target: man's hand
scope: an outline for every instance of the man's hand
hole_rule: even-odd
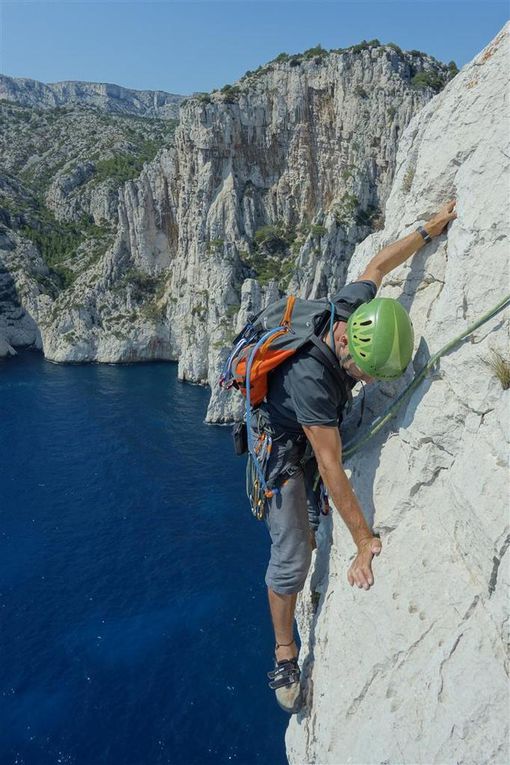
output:
[[[385,247],[374,256],[358,279],[363,280],[372,280],[378,289],[381,285],[382,278],[403,263],[425,244],[421,235],[415,231],[401,239]],[[456,200],[450,200],[423,226],[431,237],[439,236],[446,228],[449,222],[457,217],[455,210]]]
[[[379,555],[382,548],[381,540],[377,537],[370,537],[361,541],[358,545],[358,552],[355,559],[349,569],[347,575],[348,580],[351,587],[355,584],[360,588],[368,590],[374,582],[374,578],[371,567],[371,563],[374,555]]]
[[[456,200],[450,200],[425,224],[425,228],[428,234],[432,237],[438,236],[444,232],[449,222],[457,218],[457,213],[455,212]]]

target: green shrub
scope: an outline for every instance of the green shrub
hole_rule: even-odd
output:
[[[248,70],[241,78],[242,82],[243,81],[248,78],[257,78],[273,70],[273,68],[270,64],[262,65],[253,70]]]
[[[296,238],[292,243],[290,247],[291,251],[294,256],[298,255],[301,248],[304,243],[304,239],[298,238]]]
[[[339,202],[334,205],[332,209],[337,225],[342,226],[346,226],[355,221],[355,215],[359,207],[359,199],[354,195],[349,193],[345,193]]]
[[[388,116],[392,119],[394,118],[397,112],[397,111],[396,107],[392,106],[391,105],[388,109]]]
[[[281,258],[269,256],[264,256],[257,252],[250,260],[249,264],[255,272],[258,280],[262,285],[267,285],[270,281],[274,281],[280,284],[284,283],[289,280],[294,266],[294,262],[292,258]]]
[[[292,242],[295,238],[295,232],[280,221],[275,224],[269,224],[260,228],[255,232],[254,239],[254,244],[257,249],[262,249],[271,254],[286,252]]]
[[[312,224],[310,227],[310,232],[312,236],[321,238],[322,237],[327,234],[327,230],[325,226],[317,224]]]
[[[458,74],[459,70],[454,60],[451,60],[448,64],[448,70],[450,79],[452,79]]]
[[[130,268],[124,274],[116,286],[116,292],[130,285],[133,290],[133,296],[135,300],[145,300],[155,295],[158,291],[162,282],[164,281],[164,277],[151,275],[137,268]]]
[[[119,186],[126,181],[136,178],[140,173],[143,167],[144,163],[151,161],[156,155],[161,146],[161,142],[153,140],[144,140],[138,148],[138,152],[136,155],[128,154],[119,154],[107,159],[98,160],[95,164],[95,172],[93,177],[91,183],[96,184],[112,178]]]
[[[76,274],[69,268],[62,264],[58,264],[50,267],[50,273],[56,275],[61,283],[62,289],[66,289],[73,284],[76,278]]]
[[[402,56],[403,54],[403,52],[401,48],[396,44],[391,42],[392,43],[387,43],[387,47],[391,48],[392,49],[397,53]]]
[[[347,49],[348,50],[349,50],[353,53],[358,53],[368,49],[369,47],[369,43],[365,40],[363,40],[359,43],[354,45]]]
[[[430,88],[437,93],[444,87],[445,83],[444,77],[442,77],[439,73],[432,71],[422,71],[415,74],[411,79],[411,86],[416,89],[421,89]]]
[[[49,266],[54,266],[64,260],[74,255],[83,240],[82,233],[75,224],[56,223],[56,221],[51,227],[45,226],[40,223],[37,227],[29,224],[23,224],[20,228],[21,233],[35,244],[39,250],[42,257]]]
[[[195,96],[196,100],[200,103],[207,104],[211,103],[212,99],[209,93],[200,93]]]
[[[294,259],[291,253],[296,239],[296,233],[290,226],[286,226],[282,221],[275,224],[269,224],[260,228],[255,232],[253,253],[242,252],[238,254],[244,263],[253,270],[259,282],[263,285],[267,284],[271,281],[276,281],[282,289],[290,280],[294,266]]]
[[[506,358],[498,351],[494,349],[491,349],[489,357],[485,360],[490,369],[500,382],[502,389],[506,390],[510,388],[510,360]]]
[[[283,63],[289,61],[290,57],[289,53],[283,52],[279,54],[278,55],[274,60],[276,63]]]
[[[166,317],[166,311],[164,306],[159,306],[156,302],[152,301],[147,303],[143,305],[140,311],[141,316],[146,319],[153,322],[159,322],[163,321]]]
[[[321,58],[322,57],[326,56],[328,52],[319,44],[316,46],[308,49],[302,54],[304,60],[310,60],[317,57]]]
[[[226,103],[236,103],[239,97],[240,91],[241,93],[239,86],[234,85],[227,85],[222,88],[220,92],[223,98]]]

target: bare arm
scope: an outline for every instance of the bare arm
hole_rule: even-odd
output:
[[[303,426],[304,432],[311,444],[318,464],[319,471],[331,497],[340,514],[350,531],[354,542],[358,546],[363,539],[370,538],[372,534],[366,522],[356,497],[345,472],[341,460],[341,442],[338,428],[325,426],[313,425],[315,426]]]
[[[341,441],[338,428],[316,425],[302,427],[312,446],[318,465],[321,476],[335,505],[348,528],[357,547],[358,552],[348,572],[347,577],[351,587],[355,582],[359,588],[369,589],[373,582],[371,563],[374,554],[379,554],[381,550],[381,543],[379,539],[374,537],[366,522],[357,499],[345,472],[341,460]]]
[[[383,277],[403,263],[425,245],[422,235],[415,231],[407,236],[385,247],[370,261],[362,275],[360,275],[359,280],[372,280],[379,289]],[[423,226],[431,238],[440,235],[445,229],[449,222],[457,217],[455,210],[455,200],[451,200]]]

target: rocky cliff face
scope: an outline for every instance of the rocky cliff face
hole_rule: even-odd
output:
[[[346,574],[354,553],[349,533],[336,512],[322,524],[314,571],[301,599],[300,618],[307,697],[306,711],[292,719],[286,738],[290,763],[443,763],[472,764],[508,762],[508,586],[510,581],[508,515],[509,394],[488,364],[493,349],[508,357],[508,309],[475,332],[468,340],[440,360],[436,373],[421,385],[390,425],[351,460],[351,479],[369,521],[382,538],[383,552],[374,561],[375,584],[368,592],[349,587]],[[404,234],[451,196],[458,200],[458,218],[447,232],[388,278],[380,294],[396,297],[410,309],[417,336],[416,367],[509,292],[508,250],[509,230],[508,196],[510,155],[507,105],[509,61],[508,25],[463,71],[410,122],[400,142],[394,183],[386,206],[384,230],[366,239],[355,251],[348,270],[353,277],[380,246]],[[374,388],[369,397],[372,414],[385,408],[387,390]]]
[[[137,178],[145,162],[150,161],[162,146],[171,145],[175,121],[104,113],[94,107],[65,106],[54,109],[21,106],[3,100],[0,104],[0,151],[2,158],[0,180],[0,334],[0,356],[14,352],[14,346],[31,345],[42,347],[40,327],[55,314],[49,312],[58,297],[68,293],[72,284],[85,272],[94,271],[94,266],[111,247],[119,225],[118,214],[119,190],[129,178]]]
[[[51,308],[35,306],[44,354],[55,361],[123,361],[155,358],[178,359],[180,378],[214,385],[208,417],[212,422],[230,419],[234,411],[231,397],[221,396],[215,385],[226,347],[248,314],[286,288],[309,297],[322,296],[342,284],[354,246],[382,224],[381,210],[388,195],[395,169],[395,153],[399,135],[414,115],[451,76],[446,66],[419,52],[406,53],[373,41],[342,51],[313,50],[302,56],[283,56],[214,94],[203,94],[183,102],[174,143],[162,148],[153,161],[146,163],[140,176],[118,188],[116,212],[108,205],[113,240],[105,253],[75,274],[72,283],[52,299]],[[82,161],[47,191],[46,202],[59,215],[69,216],[87,197],[80,191],[94,171]]]
[[[176,119],[183,96],[158,91],[135,90],[108,83],[96,83],[76,81],[69,81],[47,84],[28,78],[16,78],[0,75],[0,98],[27,107],[52,109],[63,106],[94,107],[108,113],[137,115],[138,116]]]

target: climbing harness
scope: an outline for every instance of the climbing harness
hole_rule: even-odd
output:
[[[324,301],[299,301],[291,296],[268,307],[244,327],[234,342],[234,348],[227,359],[219,384],[226,389],[237,387],[246,397],[246,435],[249,455],[247,469],[247,492],[254,516],[261,520],[264,516],[266,500],[279,493],[279,488],[267,485],[266,470],[273,446],[273,437],[267,428],[259,428],[255,433],[252,420],[252,408],[261,403],[267,391],[267,374],[308,341],[312,342],[310,353],[317,353],[322,362],[335,369],[332,359],[336,358],[332,350],[330,360],[324,352],[332,349],[320,342],[314,332],[318,322],[323,328],[326,315],[329,323],[330,342],[334,350],[334,337],[335,305],[329,300],[329,309]],[[395,413],[410,396],[441,357],[481,326],[510,304],[509,294],[495,306],[436,352],[383,414],[377,417],[367,431],[358,439],[347,444],[342,453],[343,462],[359,451],[366,442],[382,429]],[[290,325],[294,303],[301,304],[297,330]],[[330,511],[327,493],[321,486],[321,504],[323,513]],[[284,306],[285,310],[275,327],[268,330],[266,326],[271,325],[271,317]],[[352,400],[341,371],[339,374],[346,392],[347,404]],[[306,303],[313,303],[306,314]],[[360,423],[363,415],[364,400],[363,396]],[[316,491],[318,483],[318,476],[313,486]],[[256,387],[256,393],[252,396],[252,387]]]
[[[382,429],[395,413],[416,389],[425,377],[428,371],[432,369],[440,358],[464,339],[510,304],[510,293],[491,309],[482,315],[479,319],[433,354],[425,366],[418,372],[410,383],[386,410],[383,414],[377,417],[364,435],[359,439],[347,444],[342,453],[342,460],[344,461],[359,451],[365,443]]]

